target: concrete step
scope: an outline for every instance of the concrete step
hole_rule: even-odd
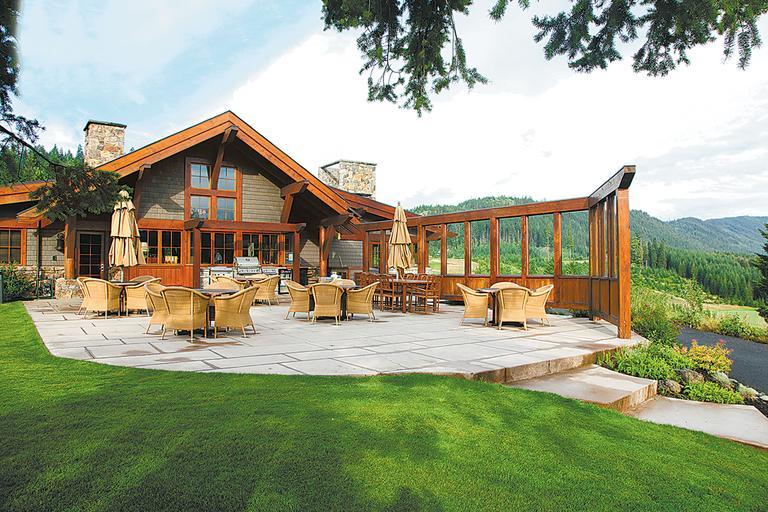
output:
[[[643,402],[656,395],[657,387],[657,381],[625,375],[594,365],[583,367],[506,384],[511,387],[554,393],[566,397],[576,399],[619,411],[624,412],[636,407]]]
[[[768,419],[754,407],[747,405],[738,405],[707,403],[658,396],[642,404],[635,409],[627,412],[628,415],[644,420],[703,432],[720,437],[768,449]]]

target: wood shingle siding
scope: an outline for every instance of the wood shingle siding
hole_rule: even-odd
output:
[[[341,240],[333,239],[329,257],[329,268],[338,268],[347,267],[357,269],[362,269],[362,241],[352,240]]]
[[[184,220],[184,155],[180,154],[160,161],[147,170],[138,185],[141,189],[141,197],[139,202],[137,214],[138,218],[146,218],[170,220]]]
[[[309,239],[306,232],[301,232],[301,248],[300,255],[302,267],[316,267],[319,265],[320,253],[319,248],[316,241]]]
[[[42,265],[45,267],[59,266],[63,265],[63,252],[56,250],[57,235],[61,228],[57,229],[42,229]],[[26,230],[27,243],[26,244],[27,265],[37,265],[37,252],[38,246],[37,231],[34,227]]]
[[[280,196],[280,188],[258,172],[250,168],[244,167],[242,170],[242,203],[242,220],[249,222],[280,222],[281,212],[283,204],[283,200]]]

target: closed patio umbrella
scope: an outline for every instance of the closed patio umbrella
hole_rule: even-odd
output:
[[[389,241],[389,251],[388,266],[396,268],[398,273],[401,274],[403,270],[411,266],[411,250],[410,248],[411,240],[407,225],[407,221],[404,210],[398,202],[395,212],[393,225]]]
[[[120,191],[120,201],[114,207],[111,224],[111,244],[109,254],[109,264],[115,266],[128,267],[146,263],[144,256],[140,248],[139,232],[135,214],[135,207],[126,191]]]

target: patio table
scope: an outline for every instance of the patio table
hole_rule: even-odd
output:
[[[125,289],[126,287],[135,285],[140,283],[134,281],[109,281],[110,284],[117,286],[121,288],[121,293],[119,301],[120,305],[120,309],[119,312],[128,315],[127,309],[125,309],[126,301],[126,294]]]
[[[346,319],[347,293],[347,291],[354,289],[358,289],[360,287],[356,284],[351,284],[341,283],[314,283],[307,286],[310,289],[318,284],[332,284],[342,289],[341,306],[341,315],[343,319]],[[310,292],[310,311],[314,310],[314,298]]]
[[[401,285],[402,293],[401,307],[402,313],[406,313],[407,309],[407,303],[408,289],[410,286],[421,285],[426,285],[430,282],[428,280],[420,279],[416,279],[397,278],[389,280],[396,284]]]
[[[497,295],[500,289],[496,288],[480,288],[475,291],[480,293],[484,293],[489,295],[492,302],[492,314],[491,325],[495,325],[496,323],[498,302]]]

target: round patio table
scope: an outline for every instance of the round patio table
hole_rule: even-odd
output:
[[[119,300],[120,304],[120,312],[128,315],[128,311],[125,309],[126,301],[126,295],[125,288],[129,286],[140,284],[140,282],[134,281],[109,281],[110,284],[117,286],[121,288],[121,295]]]
[[[492,301],[492,314],[491,325],[495,325],[497,316],[497,308],[498,304],[497,295],[501,290],[497,288],[480,288],[475,291],[480,293],[484,293],[489,295]]]

